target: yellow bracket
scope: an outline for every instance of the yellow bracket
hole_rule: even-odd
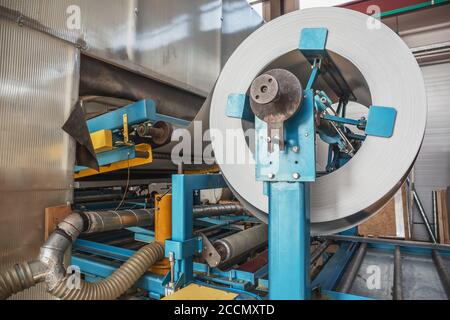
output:
[[[135,150],[137,151],[148,152],[148,158],[137,158],[126,160],[121,161],[108,165],[100,167],[99,171],[92,169],[88,169],[78,172],[80,173],[75,173],[74,178],[77,179],[81,178],[100,174],[110,172],[116,171],[120,170],[139,166],[151,163],[153,160],[152,153],[152,149],[150,145],[145,144],[135,145]]]
[[[127,144],[129,143],[129,132],[128,119],[128,115],[125,113],[123,116],[123,129],[124,143]]]
[[[182,173],[189,175],[207,174],[210,173],[219,173],[220,171],[220,167],[217,165],[215,165],[211,167],[206,169],[192,170],[186,170]]]
[[[96,154],[108,151],[112,151],[113,147],[112,130],[101,130],[91,134],[91,140]]]

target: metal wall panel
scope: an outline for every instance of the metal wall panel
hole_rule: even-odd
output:
[[[415,180],[416,188],[431,222],[433,223],[431,194],[432,190],[443,189],[450,185],[450,110],[449,106],[450,96],[450,63],[439,64],[423,66],[422,69],[427,90],[428,102],[428,122],[424,141],[415,166]],[[429,238],[423,225],[416,225],[414,229],[414,234],[417,239],[425,240]],[[414,217],[415,222],[422,222],[417,212]]]
[[[16,23],[0,19],[0,181],[0,267],[6,267],[18,262],[35,259],[44,240],[44,208],[62,204],[72,200],[71,185],[73,181],[74,149],[73,141],[61,128],[76,101],[78,93],[78,70],[79,54],[75,48],[61,41],[30,29],[19,27]],[[16,297],[26,299],[48,297],[42,285],[23,293]]]
[[[450,43],[450,5],[442,5],[442,6],[416,11],[398,16],[389,17],[382,20],[403,39],[417,57],[422,69],[428,97],[428,123],[423,144],[414,168],[416,189],[426,211],[429,220],[433,223],[431,196],[432,190],[446,188],[450,183],[450,110],[447,105],[450,98],[450,69],[448,44]],[[414,204],[412,216],[414,224],[412,231],[413,239],[429,241],[428,234],[416,206]]]
[[[245,0],[193,0],[187,1],[171,0],[0,0],[0,5],[17,11],[57,31],[64,36],[80,37],[88,44],[86,54],[155,79],[190,91],[206,97],[214,85],[223,64],[241,41],[262,24],[262,19],[251,8]],[[71,5],[80,6],[81,30],[69,30],[67,26],[68,13],[67,8]]]

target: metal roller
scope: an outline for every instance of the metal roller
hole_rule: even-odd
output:
[[[193,212],[194,218],[208,217],[224,215],[233,214],[240,214],[244,212],[244,208],[241,205],[237,204],[220,204],[218,205],[196,206],[193,208]]]
[[[220,255],[222,264],[240,256],[254,249],[262,246],[267,244],[268,238],[268,226],[265,224],[262,224],[222,239],[216,240],[213,244],[215,248]]]
[[[86,229],[85,233],[95,233],[108,231],[129,228],[127,227],[144,226],[150,226],[154,224],[154,209],[136,209],[132,210],[102,211],[91,211],[83,212],[81,215],[86,217],[88,222],[88,226]]]

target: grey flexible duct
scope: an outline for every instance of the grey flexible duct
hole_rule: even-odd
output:
[[[0,273],[0,300],[4,300],[12,295],[20,292],[35,285],[36,283],[31,272],[30,268],[26,262],[21,264],[17,264],[10,268]]]
[[[126,211],[107,212],[73,213],[63,220],[41,248],[39,260],[31,262],[18,264],[0,273],[0,299],[3,300],[40,282],[46,281],[49,292],[62,299],[80,300],[91,299],[105,300],[117,298],[133,285],[153,264],[164,257],[164,247],[158,243],[152,243],[142,248],[108,278],[98,283],[93,284],[82,282],[80,289],[67,289],[66,284],[66,273],[63,263],[64,254],[70,246],[78,237],[81,232],[98,232],[108,230],[116,230],[135,225],[140,226],[148,223],[152,211],[138,210],[140,211],[124,210]]]
[[[82,281],[80,289],[69,289],[64,280],[59,283],[56,288],[49,292],[56,297],[65,300],[113,300],[118,298],[128,289],[155,263],[164,257],[164,249],[162,245],[157,242],[153,242],[143,247],[132,257],[118,269],[109,277],[101,281],[93,283]]]

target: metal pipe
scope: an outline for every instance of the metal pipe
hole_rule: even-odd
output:
[[[123,197],[123,191],[120,195],[119,193],[115,194],[111,193],[111,194],[88,195],[75,195],[74,197],[74,201],[76,204],[80,204],[94,202],[107,202],[117,200],[115,201],[120,201]],[[135,202],[140,201],[144,202],[143,201],[145,200],[145,196],[139,196],[130,195],[130,196],[125,198],[125,200],[130,200]]]
[[[442,283],[444,289],[448,299],[450,300],[450,274],[448,269],[446,266],[444,261],[441,256],[438,252],[437,250],[433,250],[432,253],[432,257],[437,270]]]
[[[88,224],[84,232],[85,233],[95,233],[116,230],[139,226],[152,226],[154,223],[154,209],[137,209],[131,210],[106,211],[91,211],[83,212],[82,215],[86,219]]]
[[[38,260],[26,263],[19,264],[10,269],[0,273],[0,299],[7,299],[11,294],[17,293],[33,286],[40,282],[45,281],[50,292],[59,288],[58,292],[65,296],[66,291],[63,290],[61,286],[66,274],[63,262],[65,253],[82,232],[89,233],[116,230],[133,226],[140,226],[153,223],[154,218],[152,210],[140,209],[138,210],[108,211],[72,213],[60,223],[41,248]],[[156,246],[162,246],[156,243],[137,255],[135,259],[140,260],[142,255],[146,256],[144,260],[152,262],[154,258],[148,259],[148,255],[145,251],[150,250],[155,257],[159,258],[163,250]],[[95,292],[97,297],[101,297],[101,292],[106,293],[103,287]],[[110,288],[116,293],[120,291],[119,288]],[[127,265],[125,269],[130,269],[135,262],[131,264]],[[108,286],[112,287],[110,282],[106,282]],[[156,249],[159,254],[153,254]],[[148,263],[143,264],[148,269]],[[120,288],[124,287],[125,281]],[[88,291],[95,289],[84,289]],[[90,287],[97,288],[95,285]],[[85,285],[86,288],[91,286]]]
[[[204,234],[208,234],[216,230],[227,227],[233,224],[244,221],[243,219],[237,219],[239,220],[235,220],[222,223],[214,225],[194,231],[194,234],[200,234],[200,233]]]
[[[246,230],[221,239],[216,240],[213,244],[216,249],[219,253],[221,257],[221,263],[224,263],[234,259],[254,249],[267,244],[268,238],[268,226],[263,223],[259,225]]]
[[[367,249],[367,243],[362,243],[359,248],[356,255],[352,261],[346,273],[341,281],[337,291],[345,293],[347,293],[350,291],[356,276],[360,268],[365,256]]]
[[[390,239],[371,238],[367,238],[355,236],[334,235],[322,236],[322,238],[337,241],[357,242],[364,243],[384,244],[393,245],[397,245],[401,247],[411,247],[429,249],[450,250],[450,245],[437,244],[426,242],[410,241]]]
[[[432,209],[433,211],[434,233],[436,240],[439,240],[439,231],[438,227],[437,208],[437,191],[432,191]]]
[[[135,151],[135,157],[138,158],[147,159],[149,156],[149,152],[143,151]]]
[[[401,251],[399,246],[395,246],[394,257],[394,276],[393,295],[393,299],[396,300],[403,300],[402,276],[402,260]]]
[[[325,241],[321,243],[321,245],[317,248],[315,250],[311,255],[310,262],[312,264],[316,262],[322,255],[327,249],[331,243],[330,242],[329,240],[325,240]]]
[[[235,213],[236,214],[240,214],[244,212],[244,208],[239,204],[219,204],[219,205],[197,206],[196,205],[193,209],[193,214],[194,218],[211,217],[216,216],[227,215]]]
[[[426,226],[427,231],[433,243],[437,243],[436,237],[435,237],[428,218],[418,195],[414,187],[414,183],[411,183],[410,179],[408,178],[406,179],[408,186],[409,184],[411,188],[411,192],[413,196],[413,199],[417,206],[419,210],[419,212]]]
[[[413,189],[412,192],[414,199],[415,202],[418,208],[422,218],[426,226],[426,228],[431,239],[432,239],[433,243],[437,243],[436,237],[435,237],[428,218],[426,214],[422,204],[415,189]]]

